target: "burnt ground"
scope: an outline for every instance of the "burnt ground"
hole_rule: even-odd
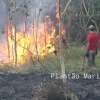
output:
[[[61,86],[61,81],[52,79],[51,80],[50,75],[45,74],[45,75],[36,74],[30,73],[32,74],[14,74],[0,73],[0,100],[65,100],[63,93],[63,88],[66,88]],[[71,88],[71,91],[77,95],[78,99],[81,100],[100,100],[100,80],[87,80],[82,79],[78,80],[68,80],[69,83],[68,83]]]

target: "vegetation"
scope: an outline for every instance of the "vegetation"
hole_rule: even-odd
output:
[[[71,72],[75,71],[82,72],[83,64],[83,56],[85,52],[85,46],[80,42],[81,38],[85,36],[86,35],[88,26],[91,24],[95,25],[97,31],[100,31],[100,0],[61,0],[60,4],[61,10],[61,14],[62,18],[61,20],[65,27],[66,33],[67,38],[70,45],[68,48],[62,48],[63,50],[64,59],[64,63],[66,68],[66,72]],[[49,55],[44,58],[38,58],[40,59],[38,63],[39,64],[31,62],[29,65],[23,65],[22,70],[21,68],[13,68],[16,69],[17,71],[20,69],[20,71],[27,72],[34,71],[34,69],[42,71],[45,70],[48,72],[57,71],[59,72],[61,70],[59,62],[59,57],[53,54]],[[27,29],[28,18],[30,15],[30,11],[31,7],[29,7],[31,0],[25,1],[24,0],[23,5],[19,5],[19,7],[14,8],[14,12],[13,9],[11,9],[13,6],[14,5],[10,6],[10,0],[5,0],[5,3],[7,7],[8,15],[9,15],[8,18],[11,24],[13,21],[15,17],[15,11],[18,15],[19,11],[20,13],[23,12],[22,14],[24,17],[24,23],[25,25],[24,30],[26,33]],[[99,62],[100,58],[98,53],[97,60],[97,65],[96,70],[99,70],[100,63]],[[15,46],[16,44],[16,38],[15,40]],[[8,50],[9,48],[9,43],[8,45]],[[16,48],[15,50],[15,55],[16,53]],[[12,24],[14,24],[13,22]],[[9,69],[8,67],[7,69]],[[41,70],[42,69],[44,70]]]
[[[79,41],[79,37],[85,35],[87,31],[88,26],[92,24],[96,26],[98,32],[99,30],[100,32],[100,18],[99,20],[100,16],[100,1],[98,0],[71,0],[71,1],[71,2],[64,14],[62,20],[63,18],[63,22],[67,25],[69,33],[70,33],[70,37],[72,40],[76,40],[78,39]],[[62,1],[62,13],[68,1],[70,1],[70,0],[60,0]]]

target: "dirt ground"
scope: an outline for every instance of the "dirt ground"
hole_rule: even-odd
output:
[[[65,87],[63,87],[61,81],[53,79],[50,78],[50,75],[46,74],[45,75],[35,74],[22,74],[24,75],[18,74],[0,73],[0,100],[65,100],[64,95],[64,91],[63,91]],[[86,80],[80,79],[78,80],[68,80],[69,88],[70,86],[72,92],[76,94],[78,98],[80,100],[99,100],[100,98],[100,81],[98,80]]]

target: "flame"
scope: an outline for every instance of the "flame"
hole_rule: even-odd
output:
[[[0,41],[0,65],[1,63],[5,64],[3,63],[11,64],[15,64],[15,60],[17,61],[17,65],[21,65],[27,63],[30,59],[35,60],[37,60],[40,56],[40,58],[44,57],[49,54],[54,53],[54,52],[57,47],[58,40],[57,42],[55,41],[59,38],[56,37],[59,37],[59,33],[57,36],[56,32],[56,28],[53,24],[49,16],[46,16],[45,18],[45,22],[43,23],[39,23],[38,27],[37,25],[33,27],[33,24],[29,29],[28,27],[27,32],[17,31],[16,30],[14,26],[12,25],[8,25],[6,31],[7,29],[6,34],[6,40],[4,37],[3,41]],[[62,29],[62,36],[65,32],[65,30],[63,26]],[[23,28],[20,30],[24,30]]]
[[[10,28],[8,28],[8,36],[7,34],[8,41],[5,40],[2,45],[2,43],[0,43],[0,49],[1,53],[0,56],[0,61],[6,63],[14,64],[15,62],[15,49],[16,49],[17,59],[17,64],[24,64],[30,60],[31,57],[34,60],[37,56],[40,57],[44,57],[50,53],[53,53],[55,49],[54,44],[55,35],[54,37],[55,32],[55,28],[54,25],[51,29],[51,31],[49,31],[47,30],[51,28],[49,27],[47,27],[44,23],[40,23],[38,27],[34,26],[34,31],[31,31],[27,32],[27,34],[23,32],[16,32],[15,27],[13,26]],[[16,35],[16,41],[15,38],[15,33]],[[15,46],[15,41],[16,43],[16,47]],[[8,47],[9,47],[9,51],[8,52]],[[1,57],[2,55],[5,57]],[[47,28],[44,27],[46,26]],[[7,46],[8,44],[9,46]],[[8,56],[9,54],[9,58]]]

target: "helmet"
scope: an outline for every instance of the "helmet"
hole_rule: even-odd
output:
[[[95,27],[92,25],[91,25],[87,28],[90,30],[95,30]]]

